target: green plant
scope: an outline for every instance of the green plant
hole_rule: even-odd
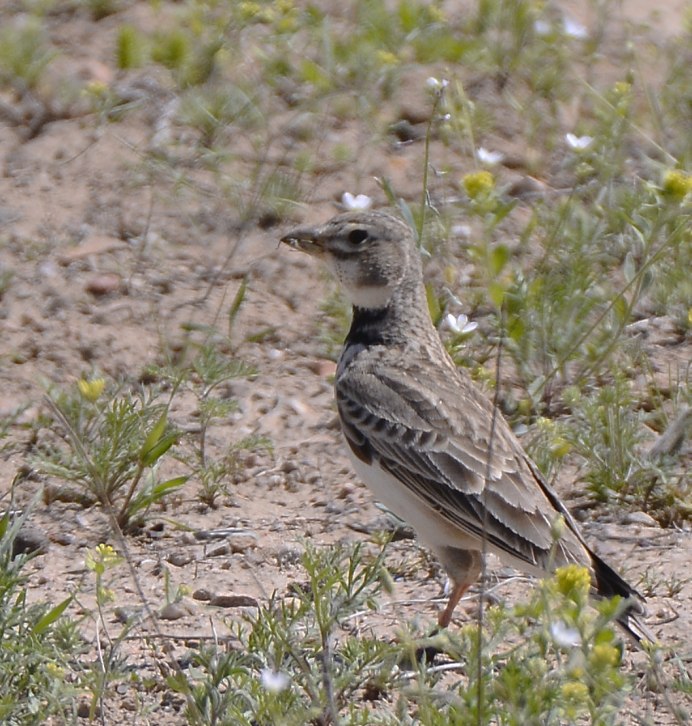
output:
[[[684,481],[684,473],[675,467],[675,456],[660,460],[652,459],[645,451],[642,445],[645,430],[643,426],[644,415],[638,408],[638,403],[630,382],[621,374],[616,374],[614,378],[589,395],[581,397],[573,388],[571,402],[573,411],[568,421],[561,426],[561,453],[567,445],[585,461],[581,476],[588,484],[589,490],[596,499],[604,502],[615,500],[636,509],[643,509],[659,517],[663,522],[689,519],[692,513],[686,501],[688,495]]]
[[[28,591],[27,576],[24,571],[30,557],[24,554],[15,554],[15,544],[18,533],[28,516],[29,508],[23,516],[12,519],[9,512],[14,507],[10,506],[0,520],[0,722],[11,724],[27,724],[43,722],[51,717],[64,718],[71,714],[74,719],[75,687],[65,679],[65,674],[71,670],[71,662],[81,648],[75,622],[63,616],[71,601],[70,597],[55,605],[45,601],[32,602],[27,596]]]
[[[168,424],[167,407],[154,401],[152,395],[104,395],[105,383],[104,379],[80,380],[74,390],[53,394],[48,400],[52,417],[45,424],[52,434],[41,448],[39,463],[45,472],[81,486],[92,500],[104,506],[121,528],[131,527],[145,516],[149,509],[183,485],[188,477],[182,476],[160,481],[156,469],[161,459],[178,440],[179,434]],[[62,429],[60,438],[53,438]]]
[[[115,600],[115,592],[109,587],[107,575],[124,562],[112,546],[102,543],[92,550],[88,551],[85,558],[85,568],[94,575],[97,614],[94,618],[96,630],[97,659],[83,668],[81,675],[81,685],[92,694],[89,710],[89,717],[93,720],[98,712],[103,712],[107,698],[114,683],[125,680],[126,674],[124,658],[121,651],[123,641],[132,628],[133,623],[126,622],[116,637],[112,638],[104,607]]]
[[[190,684],[195,703],[188,705],[187,718],[193,724],[222,723],[249,724],[254,721],[288,724],[304,724],[316,719],[325,724],[342,722],[339,715],[351,703],[355,695],[375,674],[382,675],[383,661],[388,660],[389,671],[394,665],[391,646],[368,637],[362,638],[342,632],[349,618],[364,608],[374,609],[376,595],[388,581],[383,561],[384,549],[369,556],[361,546],[349,550],[339,547],[319,549],[308,547],[303,559],[307,582],[295,585],[289,599],[275,597],[243,626],[237,626],[236,635],[242,645],[241,649],[228,653],[206,648],[197,654],[191,684],[180,681],[181,676],[168,680],[172,688],[184,692]]]
[[[141,34],[135,27],[128,25],[124,25],[119,30],[116,43],[116,63],[117,67],[123,70],[129,70],[139,67],[144,62],[146,51],[146,47],[145,40]]]
[[[45,26],[38,18],[27,16],[5,26],[0,32],[0,84],[11,86],[21,93],[36,87],[46,68],[53,59],[57,53],[49,41]]]
[[[203,649],[192,657],[194,665],[187,679],[180,674],[168,680],[173,689],[193,693],[186,716],[192,724],[223,723],[246,724],[264,722],[290,725],[316,722],[323,724],[418,723],[434,726],[451,723],[545,724],[612,723],[631,685],[631,678],[623,671],[622,652],[611,627],[621,606],[617,600],[588,605],[590,583],[587,571],[574,565],[558,570],[554,577],[537,586],[529,599],[510,609],[499,606],[486,608],[482,628],[473,624],[425,638],[402,627],[397,644],[372,636],[366,623],[383,587],[389,588],[389,576],[384,568],[383,549],[368,555],[362,546],[348,548],[307,549],[303,558],[306,582],[294,585],[288,597],[275,596],[257,614],[232,629],[239,646],[231,650],[217,646]],[[445,654],[445,667],[430,664],[421,654],[434,651]]]

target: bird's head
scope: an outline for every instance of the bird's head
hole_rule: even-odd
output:
[[[353,305],[360,308],[379,309],[388,305],[395,291],[407,282],[417,283],[421,277],[420,257],[411,229],[403,222],[388,213],[376,211],[360,211],[341,214],[320,226],[299,228],[281,237],[282,242],[320,259],[335,276]]]

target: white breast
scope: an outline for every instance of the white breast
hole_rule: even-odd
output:
[[[440,557],[446,548],[452,547],[464,550],[485,550],[481,538],[468,533],[450,522],[412,492],[402,482],[386,471],[376,462],[372,465],[366,464],[355,456],[347,445],[346,447],[354,470],[371,491],[374,498],[411,526],[415,530],[419,540]],[[495,554],[506,564],[533,575],[542,576],[546,574],[543,568],[532,565],[487,542],[487,551]]]
[[[356,457],[347,446],[352,466],[360,478],[370,489],[375,499],[384,505],[400,518],[413,527],[422,543],[434,550],[445,547],[458,547],[462,549],[480,549],[481,545],[479,541],[448,522],[412,492],[401,482],[388,472],[382,469],[378,462],[368,465]]]

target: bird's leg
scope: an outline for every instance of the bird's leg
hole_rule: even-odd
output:
[[[446,628],[450,623],[456,606],[469,587],[469,583],[459,583],[454,585],[447,604],[444,610],[438,617],[438,625],[442,628]]]

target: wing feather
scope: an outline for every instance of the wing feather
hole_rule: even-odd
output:
[[[491,549],[502,551],[531,565],[545,566],[554,546],[553,526],[560,513],[571,520],[558,499],[538,477],[501,416],[496,419],[492,462],[488,468],[487,442],[491,439],[492,407],[456,369],[444,371],[447,377],[428,381],[415,369],[403,371],[378,360],[376,373],[357,365],[357,358],[338,376],[336,388],[338,407],[346,439],[357,457],[370,462],[374,459],[429,507],[466,533],[479,539],[485,536]],[[589,561],[580,537],[569,525],[559,544],[557,559],[567,561]]]

